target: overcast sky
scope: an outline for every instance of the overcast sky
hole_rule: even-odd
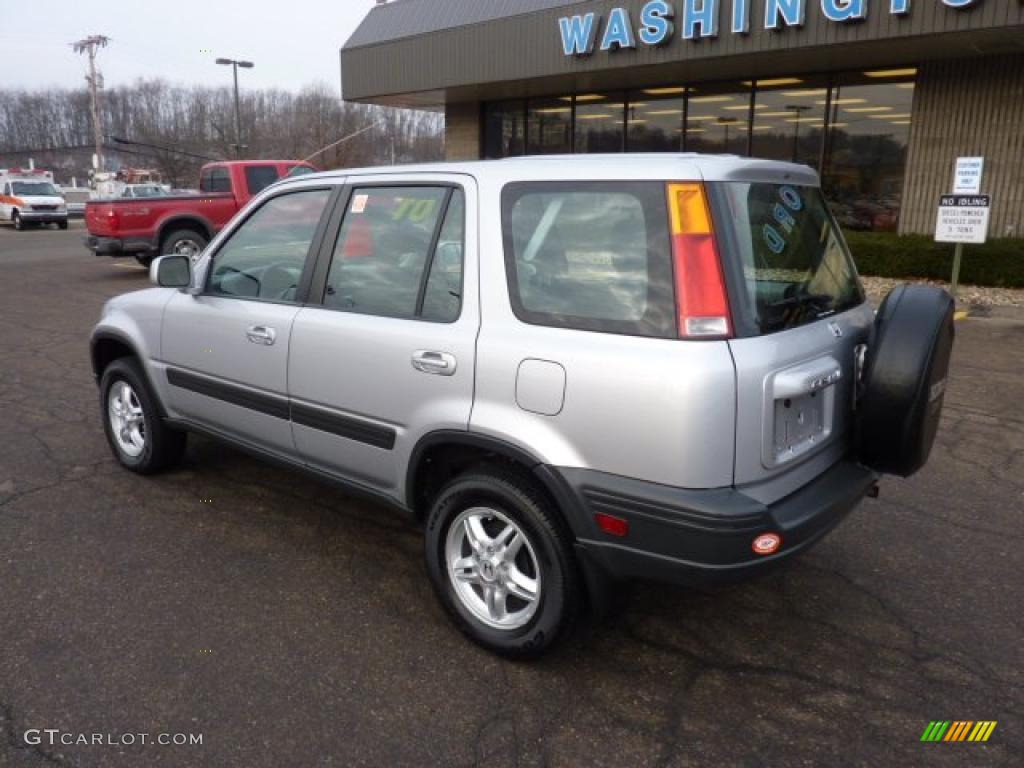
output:
[[[0,0],[0,86],[32,89],[49,86],[84,87],[87,57],[75,54],[68,43],[96,33],[112,38],[107,48],[101,50],[98,61],[108,87],[130,83],[139,78],[162,78],[174,83],[218,85],[231,82],[230,69],[213,64],[217,57],[253,60],[255,69],[240,71],[240,86],[295,90],[318,81],[340,91],[339,49],[369,11],[375,0],[248,0]]]

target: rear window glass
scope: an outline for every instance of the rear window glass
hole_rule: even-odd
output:
[[[760,333],[770,333],[802,325],[846,310],[863,302],[864,295],[851,257],[819,189],[812,187],[763,183],[728,182],[715,185],[719,203],[718,227],[726,229],[724,241],[730,244],[724,251],[734,253],[742,272],[742,289],[737,292],[745,306],[739,307]]]
[[[247,166],[245,169],[245,174],[248,190],[250,195],[255,195],[278,180],[278,172],[276,167],[271,165],[263,165],[261,166]]]
[[[529,183],[507,185],[502,198],[504,244],[511,303],[517,316],[528,323],[624,334],[664,337],[675,337],[674,299],[664,184],[656,183],[588,182]]]

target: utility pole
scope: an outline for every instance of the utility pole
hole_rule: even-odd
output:
[[[100,119],[99,98],[99,91],[102,87],[102,75],[97,72],[95,61],[98,48],[106,47],[111,38],[101,35],[93,35],[71,44],[76,53],[86,53],[89,61],[89,74],[85,77],[90,87],[91,99],[91,112],[94,131],[95,152],[97,160],[97,171],[102,170],[104,166],[102,151],[102,127]]]
[[[236,138],[236,153],[239,160],[242,156],[243,145],[241,139],[240,108],[238,77],[238,67],[249,69],[254,67],[253,62],[223,58],[218,58],[215,63],[219,65],[229,65],[233,67],[234,83],[235,130]]]

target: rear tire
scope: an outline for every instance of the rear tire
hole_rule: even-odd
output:
[[[581,609],[582,592],[569,534],[554,509],[525,474],[510,470],[481,468],[456,477],[443,488],[431,508],[426,521],[426,558],[429,574],[437,596],[461,631],[476,643],[496,653],[513,658],[538,657],[570,632]]]
[[[171,254],[188,256],[195,266],[208,241],[204,235],[192,229],[183,229],[171,232],[163,239],[160,251],[161,255]]]
[[[61,221],[63,222],[58,222],[58,226],[60,230],[67,230],[69,227],[69,223],[66,221]]]
[[[156,399],[138,362],[132,358],[118,358],[103,371],[100,388],[100,405],[106,437],[115,457],[124,468],[140,474],[153,474],[176,464],[182,457],[186,444],[187,434],[168,428],[161,419]]]
[[[954,321],[955,302],[945,290],[925,285],[900,285],[893,289],[879,308],[868,348],[857,415],[858,454],[861,462],[879,472],[905,477],[911,476],[927,462],[939,425],[955,332]]]

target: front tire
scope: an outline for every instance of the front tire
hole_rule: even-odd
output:
[[[429,511],[426,528],[426,557],[428,569],[436,594],[462,632],[479,645],[505,656],[519,658],[537,657],[570,632],[580,611],[581,588],[568,532],[550,503],[524,473],[500,469],[479,469],[458,476],[443,488]]]
[[[15,231],[22,231],[25,229],[25,225],[19,213],[16,210],[12,215],[12,221]]]
[[[114,455],[124,468],[140,474],[154,474],[177,463],[183,454],[186,442],[186,434],[169,428],[163,423],[158,411],[157,402],[137,361],[130,358],[120,358],[111,363],[103,372],[100,389],[100,404],[106,437]]]

